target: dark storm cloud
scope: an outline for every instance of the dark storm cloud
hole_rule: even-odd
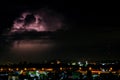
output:
[[[39,10],[31,11],[23,12],[18,18],[14,20],[13,25],[11,29],[12,34],[13,33],[16,32],[31,31],[33,30],[37,32],[46,31],[56,31],[60,29],[64,29],[63,27],[64,23],[63,21],[63,17],[54,11],[46,9],[41,9]]]
[[[33,23],[37,20],[36,19],[33,14],[29,14],[29,16],[28,14],[24,20],[24,24],[25,22],[24,26],[27,25],[31,24],[29,23]]]

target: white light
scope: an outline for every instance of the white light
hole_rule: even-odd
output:
[[[79,66],[81,63],[82,62],[78,62]]]
[[[74,63],[73,61],[72,65],[76,65],[75,61]]]

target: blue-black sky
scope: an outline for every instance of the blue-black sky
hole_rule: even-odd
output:
[[[8,45],[10,46],[12,41],[6,37],[3,36],[3,34],[7,33],[11,28],[13,24],[13,21],[22,13],[26,11],[36,11],[45,8],[49,10],[51,10],[63,16],[64,18],[65,30],[67,26],[67,30],[56,33],[53,37],[54,37],[53,42],[55,43],[55,47],[52,50],[45,53],[41,55],[42,54],[34,54],[34,58],[30,59],[33,54],[25,54],[24,60],[28,60],[28,62],[32,61],[33,59],[33,62],[38,60],[40,62],[46,59],[49,60],[58,59],[67,59],[74,60],[72,59],[78,60],[84,58],[88,60],[93,60],[112,59],[119,59],[120,53],[119,55],[120,49],[119,51],[120,39],[120,26],[119,21],[120,16],[118,10],[118,5],[114,6],[106,4],[107,3],[102,4],[90,2],[69,1],[60,0],[56,0],[48,1],[50,0],[39,1],[21,0],[19,1],[9,1],[1,2],[0,5],[0,33],[1,37],[0,45],[1,49],[0,54],[1,63],[6,62],[8,61],[8,57],[12,62],[15,62],[16,58],[15,57],[19,55],[17,54],[18,55],[5,51],[8,49]],[[19,36],[16,37],[19,38]],[[19,61],[23,59],[18,60]],[[38,52],[41,53],[43,52]]]

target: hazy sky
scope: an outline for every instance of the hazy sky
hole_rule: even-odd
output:
[[[60,0],[46,1],[48,0],[36,2],[38,1],[26,1],[20,0],[22,1],[4,2],[0,3],[5,5],[0,5],[0,58],[0,62],[3,63],[9,61],[14,62],[18,62],[24,60],[30,62],[40,62],[46,59],[49,60],[57,59],[74,60],[72,59],[79,60],[85,58],[86,60],[90,60],[113,59],[119,59],[120,53],[119,55],[120,49],[119,51],[120,39],[120,28],[119,21],[120,15],[119,17],[119,12],[117,12],[117,8],[113,9],[110,7],[106,7],[98,5],[96,5],[91,2],[91,5],[88,1],[88,3],[80,2],[69,2]],[[23,32],[26,31],[35,31],[34,35],[30,33],[29,35],[29,33],[25,35],[18,35],[11,37],[10,35],[6,37],[5,35],[9,34],[10,33]],[[42,31],[51,31],[55,34],[51,36],[48,32],[47,34],[47,38],[43,39],[39,38],[39,34],[41,37],[41,33],[37,33]],[[62,29],[65,31],[60,31],[56,32],[54,32],[60,29]],[[48,38],[50,36],[53,38]],[[28,38],[28,37],[32,37],[33,38]],[[19,52],[16,51],[18,50]]]

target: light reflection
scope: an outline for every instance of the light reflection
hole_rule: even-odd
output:
[[[44,52],[44,51],[52,49],[55,45],[55,43],[53,41],[49,40],[44,40],[40,39],[42,40],[17,40],[13,42],[13,46],[11,47],[11,51],[18,51],[22,52],[27,51],[28,52],[33,51],[37,51]]]

